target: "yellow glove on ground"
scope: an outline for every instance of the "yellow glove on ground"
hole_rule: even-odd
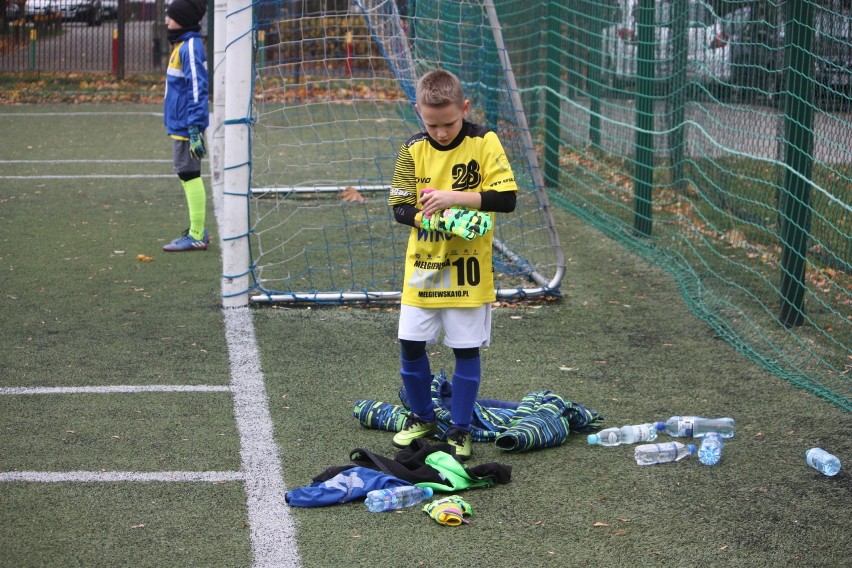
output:
[[[440,524],[448,526],[458,526],[462,524],[469,524],[470,521],[464,518],[473,514],[473,508],[465,501],[457,496],[451,496],[431,502],[423,507],[423,511]]]

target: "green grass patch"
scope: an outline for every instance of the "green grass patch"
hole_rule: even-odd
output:
[[[2,423],[2,452],[0,456],[0,471],[197,471],[239,471],[239,448],[233,416],[233,399],[229,393],[166,393],[64,394],[0,397],[0,414],[7,417]],[[127,382],[134,383],[133,377],[126,377]]]
[[[839,566],[852,564],[852,523],[848,517],[849,471],[828,479],[806,466],[803,453],[812,446],[823,446],[847,463],[852,452],[849,413],[767,372],[746,359],[692,313],[673,277],[562,210],[555,217],[568,265],[560,302],[499,307],[494,311],[493,344],[483,352],[482,396],[514,401],[534,390],[547,389],[603,413],[607,426],[664,419],[676,414],[732,416],[738,426],[717,467],[704,467],[696,460],[639,468],[632,459],[633,447],[593,448],[578,434],[558,448],[510,455],[489,444],[475,444],[473,464],[496,461],[513,467],[510,484],[462,493],[475,509],[470,526],[451,528],[438,525],[416,507],[399,513],[369,514],[361,503],[288,511],[295,520],[298,554],[304,567],[434,565],[467,561],[494,566],[567,566],[589,561],[602,566]],[[164,254],[158,249],[185,227],[186,210],[175,178],[102,179],[70,177],[103,171],[90,152],[102,158],[168,158],[168,145],[157,117],[128,121],[123,136],[111,137],[104,118],[57,115],[22,117],[13,127],[18,136],[0,139],[0,155],[90,159],[67,165],[65,179],[4,180],[0,190],[0,361],[2,387],[180,384],[228,384],[230,369],[222,322],[218,244],[206,253]],[[0,566],[117,566],[244,567],[252,562],[243,483],[13,483],[0,483]],[[351,449],[366,448],[392,457],[391,433],[362,428],[351,414],[354,402],[365,397],[395,402],[400,382],[396,308],[267,307],[252,309],[265,384],[286,487],[303,487],[329,466],[347,464]],[[236,469],[239,444],[226,393],[140,393],[120,395],[5,395],[0,398],[0,469],[135,468],[148,471]],[[433,369],[453,370],[452,351],[440,344],[429,349]],[[103,148],[71,150],[67,144],[98,131]],[[114,111],[116,107],[82,107],[78,111]],[[168,172],[168,165],[151,163],[150,171]],[[153,262],[138,262],[136,254],[149,254]],[[61,114],[66,106],[37,108]],[[0,127],[14,124],[3,115]]]
[[[172,483],[147,483],[35,484],[13,483],[2,485],[0,539],[4,544],[0,564],[3,568],[20,568],[42,566],[79,566],[100,567],[130,566],[155,568],[196,566],[245,567],[252,563],[242,483],[204,484]]]
[[[662,419],[681,413],[735,417],[737,435],[727,443],[722,463],[711,469],[692,459],[669,465],[638,467],[633,460],[633,447],[604,448],[588,446],[584,435],[574,434],[559,448],[521,454],[503,453],[492,444],[474,444],[474,463],[498,462],[512,466],[512,481],[505,486],[463,492],[475,511],[471,525],[452,531],[453,547],[476,551],[480,562],[498,565],[564,566],[585,557],[607,566],[656,566],[672,562],[689,566],[809,563],[814,566],[832,566],[835,554],[850,560],[848,523],[824,512],[841,510],[849,479],[827,479],[804,465],[804,450],[817,444],[848,452],[849,423],[842,410],[810,396],[742,359],[689,312],[670,276],[614,245],[611,240],[557,212],[558,228],[570,260],[563,301],[541,306],[500,307],[494,313],[493,345],[483,352],[482,397],[516,401],[533,390],[548,389],[603,413],[608,426]],[[394,308],[352,309],[315,309],[269,308],[255,311],[256,332],[260,343],[273,417],[279,437],[286,483],[290,487],[305,485],[328,466],[347,463],[350,449],[365,448],[386,456],[395,455],[390,433],[362,428],[351,414],[354,401],[363,398],[397,402],[399,354],[395,339],[398,313]],[[448,528],[437,525],[416,508],[397,513],[370,516],[360,502],[326,508],[294,510],[305,566],[332,566],[350,555],[358,567],[403,554],[415,565],[433,566],[434,552],[419,553],[418,542],[446,540]],[[429,349],[433,369],[453,370],[452,351],[441,344]],[[676,531],[664,527],[710,525],[714,530]],[[287,349],[280,348],[281,330],[287,330]]]

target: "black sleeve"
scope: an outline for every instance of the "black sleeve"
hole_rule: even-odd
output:
[[[393,207],[394,216],[396,221],[402,224],[415,227],[414,217],[419,211],[416,206],[408,203],[399,203]]]
[[[499,191],[489,190],[481,193],[481,205],[480,210],[490,212],[501,212],[506,213],[514,211],[516,205],[517,191]]]
[[[513,191],[504,191],[500,192],[492,190],[481,192],[481,205],[480,210],[491,212],[502,212],[506,213],[514,211],[516,204],[517,192]],[[399,203],[393,207],[394,216],[396,221],[402,224],[415,227],[414,217],[420,211],[417,207],[413,205],[405,203]]]

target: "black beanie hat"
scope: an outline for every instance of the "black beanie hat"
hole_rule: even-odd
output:
[[[206,12],[207,6],[205,0],[172,0],[166,11],[166,15],[184,28],[189,28],[198,25]]]

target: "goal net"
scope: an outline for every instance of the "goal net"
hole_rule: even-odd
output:
[[[232,292],[254,302],[355,302],[394,301],[400,298],[407,238],[411,228],[396,222],[386,201],[397,152],[403,142],[423,129],[414,108],[414,87],[419,74],[440,67],[459,75],[471,104],[470,120],[487,125],[498,133],[511,163],[520,189],[515,213],[497,214],[494,252],[495,280],[499,299],[515,299],[538,295],[557,295],[565,266],[532,141],[492,1],[353,0],[349,2],[276,1],[253,4],[252,91],[242,105],[245,117],[225,116],[225,124],[248,123],[248,186],[244,200],[231,200],[229,207],[246,207],[247,229],[222,227],[224,243],[245,238],[247,246],[223,248],[223,255],[231,256],[224,276],[245,275],[246,289]],[[228,22],[228,71],[233,70],[230,47],[245,35]],[[226,177],[231,151],[227,135],[224,149]]]

